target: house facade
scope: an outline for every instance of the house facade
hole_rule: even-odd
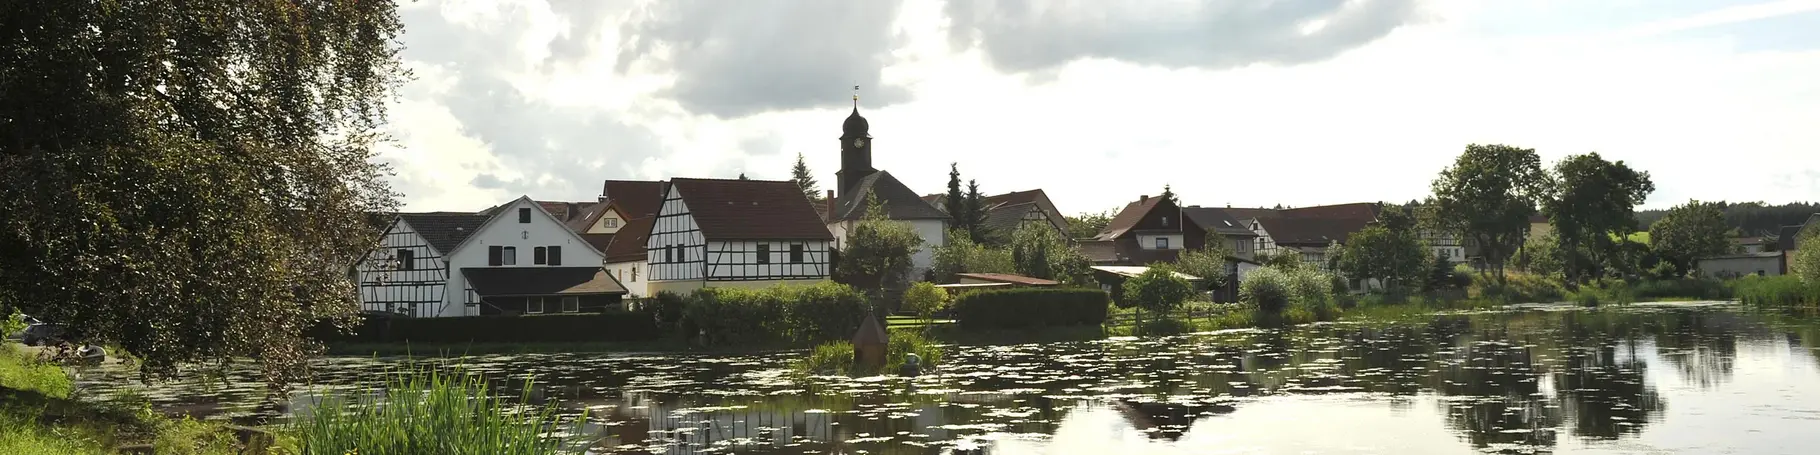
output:
[[[468,213],[439,212],[435,213],[401,213],[394,217],[390,225],[380,238],[378,247],[368,252],[355,268],[360,309],[366,312],[418,317],[462,316],[466,312],[460,300],[450,298],[459,292],[450,292],[451,268],[445,256],[483,224],[489,217]]]
[[[1227,244],[1226,247],[1237,257],[1249,260],[1254,259],[1259,246],[1257,234],[1247,222],[1237,219],[1227,209],[1204,207],[1192,205],[1182,209],[1185,216],[1205,230],[1220,234]]]
[[[599,199],[610,202],[610,210],[603,210],[598,219],[585,225],[589,233],[584,236],[603,235],[610,231],[614,239],[602,250],[605,258],[604,267],[628,290],[628,298],[643,298],[655,295],[649,289],[648,257],[645,247],[659,208],[664,200],[664,181],[605,180]]]
[[[1207,231],[1186,216],[1181,208],[1167,198],[1144,195],[1121,210],[1097,236],[1082,242],[1082,250],[1094,264],[1113,266],[1137,266],[1163,262],[1174,262],[1182,250],[1203,248]]]
[[[663,190],[664,196],[645,244],[647,269],[645,290],[651,294],[666,291],[683,293],[708,287],[765,287],[780,284],[810,284],[828,279],[832,271],[832,252],[835,238],[817,218],[815,211],[794,182],[679,178],[668,181]]]
[[[1061,238],[1068,238],[1066,217],[1060,212],[1042,189],[1034,189],[981,197],[981,209],[985,214],[982,224],[985,229],[1007,239],[1018,229],[1030,225],[1043,226],[1054,230]],[[945,194],[931,194],[922,197],[925,202],[945,212],[947,198]]]

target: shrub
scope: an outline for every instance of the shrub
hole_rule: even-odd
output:
[[[69,377],[59,365],[42,361],[8,344],[0,344],[0,388],[35,392],[51,398],[67,398],[74,389]]]
[[[349,333],[343,333],[326,326],[319,326],[312,335],[319,340],[347,342],[378,343],[418,342],[423,343],[514,342],[599,342],[649,340],[658,338],[660,334],[650,314],[645,312],[610,311],[605,313],[557,314],[526,316],[483,316],[436,318],[414,318],[379,316],[367,316]]]
[[[935,315],[947,307],[949,296],[945,290],[929,282],[917,282],[905,291],[903,299],[906,307],[912,310],[922,319],[926,321],[933,319]]]
[[[12,312],[4,318],[0,318],[0,340],[9,339],[26,328],[26,324],[23,315],[16,312]]]
[[[668,291],[658,292],[649,302],[649,306],[640,309],[650,314],[661,333],[677,333],[680,329],[687,301],[686,296]]]
[[[514,410],[529,403],[528,397],[522,397],[515,403],[491,395],[486,380],[481,376],[416,368],[389,377],[383,393],[354,393],[351,399],[342,395],[331,395],[289,425],[296,436],[302,455],[385,454],[439,454],[538,455],[559,453],[563,440],[540,437],[548,430],[542,422],[553,422],[555,408],[551,405],[532,408],[532,415],[522,415]]]
[[[966,294],[957,299],[954,305],[956,317],[961,327],[969,329],[996,328],[1012,328],[1069,325],[1098,325],[1105,321],[1110,301],[1109,296],[1102,290],[1079,288],[1023,288],[1017,289],[977,291]]]
[[[819,345],[812,349],[807,356],[794,362],[792,369],[799,374],[822,374],[873,375],[881,371],[859,371],[853,363],[854,347],[849,341],[834,341]],[[939,365],[943,356],[942,349],[932,341],[913,331],[904,330],[890,332],[888,336],[887,359],[883,373],[896,374],[904,365],[909,354],[915,353],[919,359],[919,364],[924,372]]]
[[[1267,314],[1280,314],[1289,307],[1291,299],[1291,280],[1290,275],[1275,267],[1266,267],[1250,271],[1240,284],[1240,302],[1259,312]]]
[[[692,293],[684,306],[683,325],[686,335],[701,335],[701,343],[712,345],[794,342],[810,342],[841,339],[852,336],[869,310],[868,301],[864,294],[849,286],[830,282],[806,286],[783,285],[760,289],[709,288]]]
[[[1647,300],[1669,298],[1689,298],[1703,300],[1722,300],[1731,298],[1732,292],[1724,283],[1716,279],[1696,278],[1677,278],[1679,279],[1647,280],[1636,283],[1632,288],[1637,299]]]
[[[1811,306],[1820,305],[1820,283],[1806,282],[1795,276],[1782,276],[1768,277],[1749,276],[1729,282],[1732,293],[1745,304],[1764,306]]]
[[[900,371],[906,359],[908,354],[915,353],[919,359],[920,368],[925,372],[935,368],[940,364],[943,356],[943,350],[932,341],[926,338],[919,332],[907,330],[889,332],[886,371],[894,373]]]
[[[1175,273],[1170,267],[1151,267],[1139,276],[1128,279],[1123,285],[1123,298],[1139,308],[1156,313],[1167,313],[1177,308],[1189,298],[1196,294],[1190,282]]]
[[[788,323],[786,337],[792,341],[805,342],[846,339],[852,337],[870,311],[869,301],[863,293],[852,287],[832,282],[824,282],[809,286],[781,286],[772,289],[785,301],[785,312]]]
[[[798,360],[794,363],[793,368],[796,372],[806,374],[849,374],[853,368],[854,345],[847,341],[833,341],[816,346],[810,351],[808,356]]]

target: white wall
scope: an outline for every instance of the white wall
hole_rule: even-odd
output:
[[[828,254],[832,241],[707,241],[706,279],[774,278],[779,279],[816,279],[827,278],[831,271]],[[762,244],[769,248],[769,264],[757,264],[757,247]],[[791,245],[803,245],[802,263],[791,263],[790,252]]]
[[[688,216],[689,210],[676,187],[670,186],[654,224],[652,232],[647,238],[647,261],[652,272],[651,277],[656,281],[699,280],[703,278],[702,261],[705,242],[692,216]],[[664,261],[665,245],[683,245],[679,250],[673,250],[671,264]]]
[[[401,301],[434,301],[435,303],[421,302],[412,314],[416,316],[433,316],[442,312],[446,303],[445,294],[448,284],[443,262],[439,254],[401,218],[396,220],[381,239],[380,246],[368,253],[367,257],[356,266],[361,311],[391,311],[396,307],[408,306]],[[412,270],[394,270],[392,261],[400,249],[410,250],[414,256]],[[376,282],[398,283],[406,281],[437,281],[437,284],[373,286]]]
[[[642,260],[604,264],[606,270],[616,278],[620,280],[621,284],[627,289],[629,298],[639,298],[649,296],[648,287],[648,272],[647,261]]]
[[[1732,278],[1744,275],[1755,275],[1761,270],[1765,276],[1779,276],[1783,256],[1777,255],[1766,255],[1764,256],[1733,256],[1703,259],[1699,260],[1697,266],[1701,276],[1719,278]]]
[[[945,246],[947,224],[945,220],[933,219],[931,220],[915,220],[909,221],[915,231],[924,241],[923,245],[912,257],[912,268],[910,276],[912,280],[920,280],[924,272],[933,266],[934,248]]]
[[[453,252],[449,257],[450,271],[449,304],[439,316],[478,315],[478,306],[465,305],[470,301],[478,302],[478,298],[468,294],[466,280],[459,270],[470,267],[489,267],[489,247],[497,245],[516,247],[516,265],[499,267],[551,267],[533,263],[534,248],[540,246],[562,246],[562,267],[601,265],[604,258],[588,244],[582,241],[569,229],[529,200],[521,198],[498,212]],[[530,223],[519,223],[518,208],[530,207],[532,214]]]
[[[1184,242],[1184,235],[1180,234],[1139,234],[1137,240],[1140,248],[1145,249],[1158,249],[1156,243],[1158,238],[1167,238],[1168,246],[1168,250],[1176,250],[1185,249]]]

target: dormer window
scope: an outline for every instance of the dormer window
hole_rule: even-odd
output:
[[[1167,217],[1161,217],[1161,223],[1163,227],[1168,227],[1169,225],[1169,218]]]
[[[602,218],[601,225],[605,228],[613,228],[618,227],[619,221],[617,218]]]

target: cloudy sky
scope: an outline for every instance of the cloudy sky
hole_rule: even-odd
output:
[[[1042,187],[1066,213],[1108,210],[1168,184],[1190,204],[1253,206],[1420,199],[1434,176],[1468,143],[1502,143],[1536,148],[1546,162],[1592,150],[1650,172],[1658,187],[1646,206],[1665,207],[1687,200],[1820,201],[1820,5],[1820,0],[1055,0],[663,0],[401,0],[407,65],[416,73],[390,114],[395,146],[382,151],[409,211],[477,210],[526,194],[541,200],[594,200],[604,179],[700,177],[783,179],[800,152],[827,189],[838,166],[840,124],[851,108],[852,86],[861,86],[860,109],[873,125],[875,163],[921,193],[943,192],[950,161],[989,194]]]

